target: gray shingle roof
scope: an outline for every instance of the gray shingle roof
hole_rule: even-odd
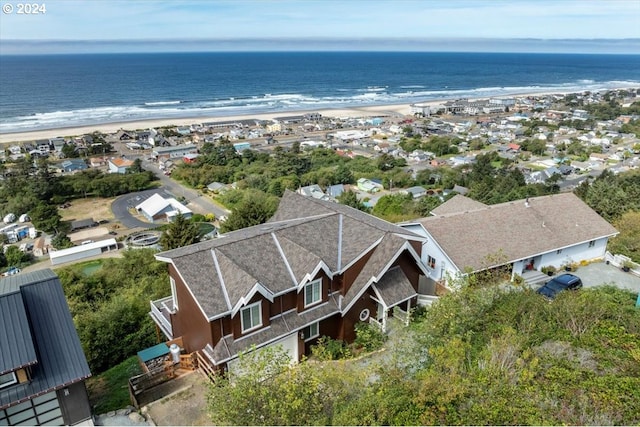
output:
[[[343,309],[350,306],[361,294],[363,290],[372,279],[378,280],[382,279],[381,274],[383,270],[392,259],[395,254],[398,253],[407,241],[393,234],[387,234],[376,247],[365,265],[345,295],[343,303]]]
[[[372,286],[388,308],[390,307],[410,299],[417,295],[417,293],[400,267],[394,267],[387,272],[379,282]]]
[[[19,289],[30,328],[32,343],[37,355],[37,363],[32,366],[32,382],[8,387],[0,390],[0,409],[25,400],[85,379],[91,375],[75,329],[59,279],[51,270],[47,269],[28,273],[24,273],[0,280],[0,299],[15,295],[15,288]],[[19,351],[15,348],[3,348],[2,353]],[[8,328],[5,323],[2,328]]]
[[[482,209],[454,214],[425,218],[419,221],[461,271],[470,268],[477,270],[489,267],[487,257],[502,251],[506,258],[504,262],[512,261],[617,234],[616,229],[601,217],[573,193],[564,193],[529,199],[528,208],[523,200],[488,206]]]
[[[432,215],[444,215],[469,211],[485,208],[487,205],[469,198],[465,196],[458,194],[453,197],[431,211]]]
[[[292,193],[286,192],[276,213],[270,222],[229,233],[220,238],[156,254],[158,258],[173,263],[202,308],[207,317],[214,318],[226,313],[240,301],[258,283],[274,294],[292,290],[322,262],[333,272],[337,272],[363,255],[385,237],[396,245],[405,242],[405,238],[421,239],[421,237],[390,223],[376,218],[352,208],[332,202],[325,202]],[[372,257],[367,263],[378,274],[389,259]]]

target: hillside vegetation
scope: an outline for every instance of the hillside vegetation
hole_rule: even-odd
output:
[[[417,316],[400,348],[387,350],[380,364],[358,361],[330,362],[327,366],[310,360],[292,368],[286,367],[283,374],[270,374],[276,355],[270,363],[252,363],[255,372],[246,379],[236,378],[233,386],[221,379],[211,389],[209,412],[215,424],[252,425],[325,424],[346,425],[637,425],[640,421],[640,310],[634,307],[636,295],[609,286],[562,294],[551,303],[529,290],[504,291],[493,288],[466,288],[442,298],[430,308]]]

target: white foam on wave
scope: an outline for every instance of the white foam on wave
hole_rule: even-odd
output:
[[[253,114],[282,111],[291,111],[315,108],[341,108],[368,105],[400,104],[442,99],[497,97],[531,93],[541,93],[594,91],[625,87],[640,87],[640,81],[617,81],[597,82],[590,80],[577,80],[572,82],[521,86],[499,87],[495,86],[464,89],[452,89],[426,90],[395,91],[377,86],[347,91],[335,90],[334,95],[314,96],[299,93],[267,94],[256,96],[232,97],[224,99],[205,101],[159,101],[149,109],[149,105],[127,106],[115,106],[40,113],[14,117],[0,118],[0,133],[6,133],[65,127],[70,127],[152,119],[191,117],[212,117],[239,114]]]
[[[163,101],[149,102],[145,102],[144,105],[149,106],[157,106],[172,105],[176,105],[181,103],[183,101],[176,100],[178,101]]]

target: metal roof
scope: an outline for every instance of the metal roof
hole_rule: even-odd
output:
[[[0,280],[0,299],[11,298],[15,295],[20,295],[23,303],[22,308],[28,321],[26,325],[21,323],[21,327],[29,328],[31,342],[37,356],[37,362],[32,367],[32,378],[31,382],[0,389],[0,409],[5,408],[51,391],[85,379],[91,375],[59,280],[53,271],[46,269],[13,276]],[[3,357],[18,358],[22,350],[15,347],[6,347],[2,346]],[[17,311],[11,315],[18,319],[20,308],[6,304],[8,309]],[[7,334],[9,329],[17,325],[2,323],[2,333]]]

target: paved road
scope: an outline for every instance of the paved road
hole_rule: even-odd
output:
[[[229,212],[211,201],[199,191],[186,187],[167,176],[165,176],[155,163],[143,160],[143,168],[154,172],[159,178],[165,192],[176,198],[184,197],[188,203],[187,205],[193,212],[203,214],[212,213],[218,218],[224,215],[228,215]]]

